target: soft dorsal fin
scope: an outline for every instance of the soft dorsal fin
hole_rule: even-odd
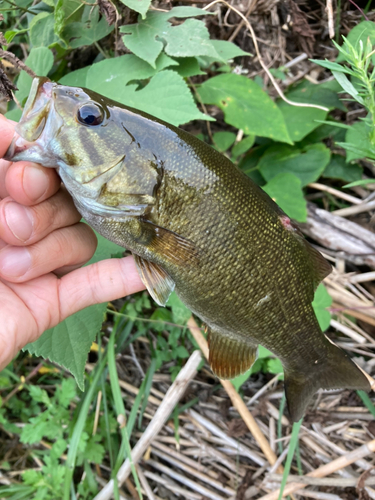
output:
[[[150,294],[157,304],[164,307],[175,286],[174,282],[166,272],[157,264],[148,261],[136,255],[134,255],[136,266],[142,280]]]
[[[255,361],[257,357],[257,345],[255,345],[240,341],[231,337],[230,334],[224,334],[208,327],[209,362],[215,375],[222,379],[231,379],[243,373],[249,369]]]

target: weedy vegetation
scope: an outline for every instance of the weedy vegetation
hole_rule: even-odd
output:
[[[277,95],[267,73],[252,67],[255,49],[249,37],[245,43],[223,40],[213,20],[225,14],[237,25],[242,20],[224,1],[199,8],[188,5],[151,4],[151,0],[42,0],[5,0],[1,2],[3,50],[10,50],[37,74],[68,85],[86,87],[117,101],[139,109],[198,135],[224,154],[256,182],[296,221],[309,224],[308,199],[327,211],[349,210],[352,204],[341,194],[354,193],[359,203],[372,203],[375,167],[375,22],[358,17],[355,27],[332,43],[329,59],[311,59],[309,68],[321,68],[316,77],[292,79],[287,63],[269,70],[293,105]],[[191,313],[174,294],[165,308],[157,307],[145,292],[108,304],[91,305],[45,333],[0,374],[0,497],[15,500],[93,499],[117,472],[154,413],[150,396],[161,399],[163,394],[155,388],[155,381],[161,382],[162,392],[173,382],[197,344],[186,325]],[[334,279],[316,289],[314,308],[323,332],[334,322],[359,335],[364,342],[350,345],[361,366],[374,369],[374,321],[373,287],[355,288],[348,278],[334,273]],[[164,444],[174,440],[175,447],[194,439],[193,423],[187,426],[189,407],[202,402],[212,419],[212,408],[203,394],[206,390],[217,406],[224,405],[223,391],[201,362],[203,382],[173,412],[164,433]],[[268,411],[257,408],[260,424],[279,455],[287,448],[284,476],[280,484],[283,490],[292,464],[301,475],[311,470],[305,450],[300,452],[301,421],[288,435],[282,400],[268,427],[259,418]],[[252,396],[272,377],[271,388],[282,378],[281,362],[260,346],[258,359],[250,371],[231,381],[238,392],[246,398],[255,380]],[[153,474],[146,476],[132,463],[132,479],[126,480],[127,497],[114,480],[114,498],[141,498],[148,480],[156,492],[152,498],[184,498],[198,498],[179,492],[173,483],[159,486]],[[223,484],[240,497],[241,486],[257,488],[254,499],[271,488],[258,486],[255,464],[238,453],[234,474],[221,470]],[[3,58],[3,64],[18,88],[5,116],[18,121],[30,89],[31,77]],[[124,250],[98,236],[98,250],[89,264],[102,259],[122,257]],[[375,409],[370,396],[361,392],[355,405],[374,417]],[[356,447],[367,431],[367,439],[374,439],[374,431],[359,422],[360,433],[354,434]],[[371,265],[352,259],[347,271],[366,272]],[[347,259],[328,248],[327,254],[339,269]],[[346,298],[351,292],[356,308],[340,301],[338,287]],[[210,498],[235,498],[216,489]],[[154,459],[167,460],[158,447]],[[31,354],[48,360],[37,365]],[[331,461],[333,447],[323,450]],[[220,483],[217,469],[210,475]],[[334,396],[329,396],[328,406],[334,406]],[[255,475],[249,482],[248,471]]]

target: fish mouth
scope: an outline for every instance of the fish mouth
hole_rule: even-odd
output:
[[[53,134],[58,126],[56,122],[60,124],[60,120],[57,120],[56,113],[51,113],[53,110],[53,92],[54,84],[48,79],[44,77],[36,77],[33,81],[28,99],[27,99],[20,122],[16,125],[14,137],[3,159],[10,161],[19,161],[23,160],[36,162],[48,167],[56,167],[56,159],[53,160],[52,156],[48,154],[48,143]],[[52,119],[51,114],[53,114],[55,122]]]

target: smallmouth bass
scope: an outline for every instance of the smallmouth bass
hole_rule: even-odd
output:
[[[164,305],[174,288],[181,299],[207,326],[211,368],[219,378],[232,378],[246,371],[256,359],[258,344],[262,344],[280,358],[284,368],[287,405],[293,421],[301,418],[311,397],[319,388],[334,389],[344,388],[370,390],[370,385],[365,376],[342,350],[337,347],[321,332],[311,304],[318,283],[330,273],[331,267],[317,251],[307,243],[297,226],[271,199],[227,158],[190,134],[147,114],[112,101],[90,90],[56,84],[45,78],[36,78],[6,158],[13,161],[28,160],[57,169],[78,210],[90,225],[106,238],[132,251],[140,275],[150,294],[159,305]]]

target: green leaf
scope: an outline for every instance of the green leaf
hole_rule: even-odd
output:
[[[358,102],[364,106],[365,106],[364,99],[360,96],[358,91],[348,79],[345,75],[341,73],[336,71],[332,71],[333,75],[345,92],[346,92],[350,95]]]
[[[313,308],[321,329],[324,331],[329,327],[331,318],[331,313],[327,310],[332,304],[332,298],[328,293],[324,285],[320,283],[315,293],[314,300],[312,303]]]
[[[144,17],[145,19],[145,14],[146,14],[150,6],[151,2],[151,0],[121,0],[122,3],[131,9],[141,14],[143,19]]]
[[[375,23],[371,21],[363,21],[355,26],[353,29],[351,29],[346,39],[353,45],[354,49],[358,51],[360,40],[365,47],[368,37],[372,45],[375,45]],[[341,53],[340,53],[337,59],[337,63],[338,62],[345,60],[345,56]]]
[[[62,380],[61,386],[58,386],[55,395],[56,400],[62,407],[66,408],[70,405],[71,401],[75,398],[77,393],[76,388],[76,381],[72,378],[68,378]]]
[[[185,22],[178,26],[170,26],[163,36],[167,43],[164,50],[168,55],[176,57],[210,56],[217,59],[221,59],[217,53],[210,40],[210,36],[208,30],[203,22],[195,19],[187,19]]]
[[[203,71],[201,71],[197,58],[193,57],[186,57],[182,58],[175,58],[175,60],[178,64],[178,66],[171,68],[178,72],[179,75],[185,78],[199,75],[203,75],[207,74]]]
[[[248,151],[254,144],[255,140],[255,135],[251,134],[243,139],[235,145],[233,147],[231,152],[232,154],[233,159],[234,159]]]
[[[78,21],[82,13],[80,10],[85,6],[78,0],[58,0],[55,7],[54,16],[55,20],[54,29],[55,33],[59,38],[63,38],[63,30],[67,23],[67,22],[71,22]]]
[[[229,124],[243,130],[245,134],[254,134],[258,136],[267,137],[284,142],[291,143],[291,141],[282,114],[276,105],[266,93],[253,81],[241,75],[229,74],[223,74],[214,77],[204,82],[198,90],[200,96],[203,102],[207,104],[214,104],[224,111],[225,121]]]
[[[222,60],[227,61],[236,57],[243,56],[250,56],[253,54],[246,52],[241,49],[234,43],[223,40],[211,40],[211,43]]]
[[[348,164],[343,156],[339,155],[333,154],[330,162],[327,166],[322,174],[323,177],[328,178],[339,179],[348,182],[356,181],[362,178],[363,169],[360,165],[356,164]]]
[[[188,320],[191,316],[191,312],[184,304],[179,298],[175,292],[168,298],[167,306],[171,307],[172,311],[173,318],[173,322],[179,325],[185,325]]]
[[[375,179],[362,179],[348,184],[343,186],[344,188],[348,188],[356,186],[360,186],[364,185],[371,184],[375,183]]]
[[[323,61],[324,60],[320,60],[310,59],[310,61],[325,68],[329,69],[333,71],[341,72],[349,74],[353,74],[353,72],[348,68],[337,63],[329,61],[326,59]]]
[[[304,80],[286,94],[289,99],[295,102],[302,103],[316,104],[317,105],[324,106],[330,109],[340,109],[346,112],[346,107],[338,97],[337,93],[341,90],[340,85],[335,81],[318,84],[314,84],[306,80]]]
[[[300,222],[306,222],[307,218],[307,204],[303,194],[301,183],[300,179],[291,173],[280,173],[280,174],[272,178],[263,188],[266,193],[275,201],[288,216]]]
[[[41,12],[33,18],[30,24],[30,41],[34,48],[39,47],[48,47],[55,43],[59,41],[59,38],[56,34],[54,30],[55,23],[55,19],[54,14],[46,12]]]
[[[156,67],[152,68],[149,64],[133,54],[128,54],[112,59],[105,59],[89,67],[85,84],[89,88],[117,101],[121,99],[121,92],[127,92],[125,87],[128,82],[135,80],[142,80],[150,78],[167,67],[179,64],[168,56],[162,53],[156,60]]]
[[[109,25],[105,17],[102,17],[99,21],[99,8],[95,7],[92,11],[92,6],[88,5],[85,5],[83,12],[82,18],[80,22],[71,22],[64,27],[62,31],[61,36],[66,42],[70,48],[76,48],[87,45],[90,45],[100,40],[111,32],[115,27]]]
[[[233,144],[235,142],[236,136],[237,135],[232,132],[223,131],[221,132],[217,132],[213,134],[213,140],[217,150],[221,152],[224,152],[228,150]]]
[[[172,27],[168,21],[171,17],[184,18],[193,17],[210,14],[206,11],[192,7],[174,7],[168,12],[157,12],[153,11],[149,12],[144,20],[140,20],[137,24],[128,25],[120,27],[120,32],[124,33],[123,40],[126,47],[136,55],[150,64],[154,69],[156,59],[163,49],[164,45],[162,41],[167,33],[169,35],[172,30],[179,27]],[[194,52],[191,56],[195,56]]]
[[[137,90],[135,85],[129,85],[121,89],[116,90],[118,95],[111,97],[126,105],[141,110],[176,126],[195,119],[211,119],[198,110],[186,82],[175,72],[170,70],[165,70],[158,73],[152,78],[147,86],[140,90]]]
[[[303,108],[290,105],[283,101],[278,102],[278,106],[282,114],[287,127],[290,138],[295,142],[297,142],[301,140],[313,130],[321,125],[315,120],[323,120],[327,117],[327,112],[316,108],[305,107]]]
[[[74,314],[55,327],[48,330],[35,342],[27,344],[25,348],[32,354],[46,358],[68,369],[74,376],[80,389],[84,390],[84,372],[87,355],[94,340],[101,327],[107,306],[107,304],[100,304],[91,306]]]
[[[330,150],[323,144],[314,144],[306,146],[303,148],[294,147],[282,144],[275,144],[267,149],[258,163],[258,167],[265,180],[269,181],[281,173],[292,173],[301,180],[302,186],[306,185],[317,180],[328,164],[330,160]]]
[[[86,67],[73,71],[65,75],[60,79],[59,83],[70,86],[86,87],[88,86],[86,82],[88,71],[94,66],[86,66]]]
[[[371,149],[372,145],[370,138],[371,127],[364,121],[357,121],[347,130],[345,138],[345,142],[350,145],[351,143],[356,149],[365,151]],[[353,151],[348,150],[347,155],[347,161],[349,162],[356,159],[361,159],[367,155],[360,152],[357,153]]]
[[[31,50],[29,55],[24,63],[31,68],[38,76],[47,76],[53,65],[54,59],[51,50],[45,47],[38,47]],[[25,71],[22,71],[17,82],[18,91],[16,92],[16,96],[19,102],[22,104],[28,95],[31,87],[32,79]]]

